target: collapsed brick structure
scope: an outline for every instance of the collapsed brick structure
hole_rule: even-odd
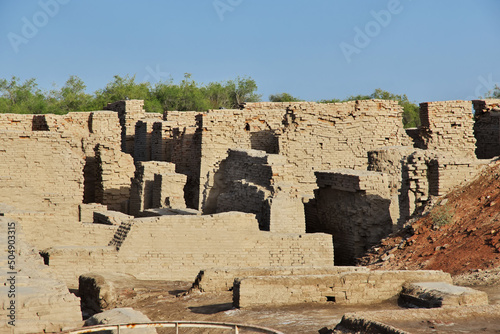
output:
[[[491,99],[487,100],[473,100],[474,114],[475,121],[474,124],[474,132],[477,142],[476,154],[479,159],[489,159],[500,155],[500,99]]]
[[[78,275],[94,269],[107,269],[164,279],[185,279],[194,275],[203,267],[231,266],[240,268],[260,266],[285,266],[300,267],[333,265],[333,238],[320,232],[333,234],[336,264],[349,263],[392,230],[400,228],[412,214],[422,209],[432,196],[442,195],[461,182],[472,178],[487,161],[475,158],[491,158],[499,153],[498,101],[473,101],[476,112],[474,124],[469,101],[430,102],[421,104],[422,127],[408,135],[402,127],[402,109],[396,101],[372,100],[325,104],[310,102],[276,103],[248,103],[242,109],[199,112],[167,111],[163,115],[146,113],[140,100],[127,100],[109,104],[104,111],[70,113],[66,115],[0,115],[0,202],[12,206],[1,213],[22,223],[27,243],[43,250],[49,265],[68,284],[74,284]]]

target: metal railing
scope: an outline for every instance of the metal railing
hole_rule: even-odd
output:
[[[271,334],[285,334],[282,332],[263,327],[240,324],[227,323],[207,322],[179,321],[161,321],[157,322],[137,323],[103,325],[91,326],[79,329],[65,331],[61,334],[78,334],[91,333],[106,330],[117,330],[117,333],[120,334],[120,329],[157,328],[175,328],[175,333],[178,334],[181,328],[201,328],[224,329],[232,329],[235,334],[239,334],[239,330],[248,330],[256,333]]]

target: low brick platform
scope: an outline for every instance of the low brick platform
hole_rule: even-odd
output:
[[[235,280],[233,291],[233,306],[240,308],[253,307],[263,305],[287,305],[311,302],[334,302],[338,304],[373,304],[397,297],[401,291],[404,283],[409,282],[446,282],[451,284],[452,280],[450,275],[441,271],[371,271],[367,272],[353,272],[328,275],[301,275],[291,276],[249,277]]]

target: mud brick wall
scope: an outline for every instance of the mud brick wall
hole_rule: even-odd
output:
[[[159,120],[153,119],[144,119],[137,122],[135,131],[134,148],[134,152],[133,156],[135,161],[150,161],[152,156],[152,139],[153,125]]]
[[[369,152],[369,170],[387,173],[391,195],[391,216],[396,227],[400,228],[411,215],[421,211],[431,196],[441,196],[450,191],[455,187],[472,180],[489,161],[476,159],[472,157],[458,157],[451,153],[440,151],[415,149],[407,147],[387,147]]]
[[[222,175],[223,186],[217,198],[217,212],[239,211],[256,214],[260,229],[273,232],[296,233],[305,233],[305,226],[304,207],[293,177],[293,166],[288,164],[286,157],[274,154],[268,154],[263,151],[229,149],[227,158],[222,163],[219,171]]]
[[[105,211],[107,210],[107,206],[101,204],[95,203],[91,203],[89,204],[80,204],[79,207],[79,222],[85,223],[89,223],[89,224],[94,222],[94,212],[97,211]]]
[[[302,275],[335,275],[346,272],[355,272],[359,271],[364,272],[370,270],[366,267],[342,266],[332,266],[328,267],[260,267],[256,268],[252,267],[246,268],[213,268],[201,270],[197,276],[193,284],[192,289],[197,289],[203,292],[215,292],[228,291],[232,290],[234,281],[237,278],[241,279],[246,277],[263,276],[279,276]]]
[[[21,114],[10,114],[0,113],[0,129],[15,131],[47,131],[47,125],[45,122],[45,118],[43,115]]]
[[[264,109],[256,108],[256,110],[223,110],[211,111],[198,117],[198,131],[201,137],[200,140],[201,157],[199,165],[199,180],[200,184],[199,193],[199,201],[198,206],[206,213],[211,213],[216,211],[216,199],[221,189],[224,185],[219,172],[220,164],[227,156],[227,152],[228,148],[246,149],[263,149],[262,138],[259,139],[259,144],[252,143],[252,138],[263,131],[267,133],[275,133],[282,125],[282,121],[285,110],[284,105],[280,103],[278,109]],[[276,142],[274,136],[265,135],[272,141]],[[265,107],[269,104],[258,104]]]
[[[39,134],[44,133],[51,133],[61,137],[61,141],[73,142],[73,146],[78,146],[85,160],[85,164],[82,170],[84,175],[83,188],[83,202],[90,203],[96,201],[96,188],[103,188],[107,190],[105,185],[97,183],[102,179],[102,175],[99,174],[98,165],[95,155],[95,149],[99,144],[104,145],[111,150],[119,151],[121,143],[120,138],[120,127],[118,118],[116,112],[108,111],[98,111],[94,112],[74,112],[63,115],[23,115],[23,117],[17,117],[13,115],[5,114],[0,114],[0,127],[10,131],[14,127],[17,129],[27,129],[27,131]],[[21,150],[18,154],[19,159],[24,158],[30,161],[31,157]],[[59,165],[59,169],[65,169],[66,167],[64,163]],[[110,164],[118,162],[116,161],[105,161]],[[71,164],[67,166],[71,169]]]
[[[315,170],[328,170],[338,168],[348,168],[361,170],[367,168],[367,152],[378,147],[396,145],[410,145],[410,140],[403,129],[402,120],[402,108],[394,101],[372,100],[327,104],[303,103],[290,106],[286,116],[286,125],[282,133],[279,137],[279,153],[288,157],[289,162],[297,166],[296,171],[297,178],[305,192],[312,195],[312,190],[316,187]]]
[[[249,214],[232,212],[206,216],[169,216],[139,219],[131,228],[119,251],[119,258],[127,259],[133,257],[146,258],[150,259],[150,263],[138,264],[138,270],[143,269],[144,274],[154,268],[157,273],[134,275],[138,278],[145,278],[149,276],[168,276],[172,279],[193,279],[202,267],[222,267],[289,266],[328,266],[333,264],[333,253],[331,237],[323,234],[299,235],[264,232],[258,230],[258,225],[253,215]]]
[[[64,283],[57,279],[53,273],[43,264],[43,260],[39,255],[37,250],[27,244],[20,224],[8,218],[0,216],[0,241],[3,245],[7,245],[7,235],[8,226],[16,228],[16,248],[15,252],[16,256],[15,294],[16,318],[14,327],[8,325],[10,311],[8,309],[11,300],[8,296],[10,288],[7,279],[11,278],[8,272],[13,271],[8,267],[7,258],[7,248],[1,247],[0,254],[2,261],[0,265],[0,280],[6,284],[0,284],[0,293],[2,297],[0,301],[0,333],[21,333],[59,332],[63,328],[80,326],[82,319],[80,308],[80,299],[69,292]]]
[[[61,133],[65,136],[70,136],[77,140],[81,141],[80,145],[85,156],[93,156],[95,147],[98,143],[105,144],[112,146],[117,145],[119,146],[121,142],[119,136],[121,130],[118,121],[116,113],[109,111],[96,111],[92,112],[73,112],[63,115],[46,114],[42,115],[30,115],[0,114],[0,130],[21,131],[45,131]]]
[[[439,271],[425,271],[385,271],[351,272],[327,275],[312,275],[257,277],[249,277],[235,280],[233,291],[233,305],[240,308],[253,307],[265,305],[288,305],[309,302],[316,302],[321,303],[330,302],[341,305],[365,304],[375,304],[398,296],[402,289],[403,284],[407,282],[452,282],[450,274]]]
[[[489,159],[500,155],[500,99],[489,99],[487,100],[473,100],[474,116],[475,121],[474,126],[474,134],[477,141],[476,144],[476,156],[480,159]]]
[[[165,121],[153,124],[152,143],[152,160],[166,161],[175,163],[177,173],[185,174],[187,177],[187,185],[185,189],[186,197],[187,201],[186,205],[191,208],[198,208],[200,162],[201,156],[201,146],[200,135],[197,131],[197,124],[199,112],[190,112],[166,111],[164,114]]]
[[[163,174],[154,174],[154,184],[152,198],[154,208],[177,208],[181,209],[186,207],[184,196],[184,189],[187,179],[187,175],[172,173],[167,173]]]
[[[391,199],[390,211],[393,224],[393,230],[401,228],[411,215],[414,212],[410,210],[410,201],[408,196],[409,186],[408,157],[416,151],[413,147],[403,146],[390,146],[368,152],[368,170],[386,174],[388,179]],[[414,210],[415,205],[411,206]]]
[[[146,114],[144,110],[144,100],[123,100],[112,103],[110,103],[103,109],[107,110],[111,110],[118,113],[119,120],[121,128],[121,148],[124,153],[134,154],[134,149],[135,127],[138,121],[146,117]]]
[[[448,155],[437,155],[429,162],[429,194],[436,196],[441,196],[446,194],[456,187],[471,181],[489,162],[489,160],[479,160],[456,157]]]
[[[217,194],[220,180],[216,179],[220,164],[227,156],[226,148],[255,149],[264,150],[269,153],[278,153],[288,158],[288,163],[295,166],[294,174],[300,185],[301,192],[311,195],[316,184],[313,171],[334,168],[346,168],[367,169],[367,151],[381,146],[410,144],[410,139],[403,130],[402,121],[402,109],[395,101],[370,100],[331,104],[320,104],[312,102],[286,103],[247,103],[243,110],[234,110],[214,111],[202,115],[199,125],[201,138],[200,189],[199,206],[206,212],[213,212],[215,208],[213,193]]]
[[[306,234],[302,235],[275,233],[259,231],[257,222],[252,214],[232,212],[205,216],[187,215],[164,216],[151,218],[139,218],[132,221],[122,223],[111,243],[112,249],[108,247],[55,247],[47,251],[49,258],[49,266],[70,285],[76,285],[80,274],[92,271],[111,271],[131,274],[139,279],[192,280],[203,267],[279,267],[283,266],[302,267],[327,267],[333,265],[333,248],[331,236],[323,234]]]
[[[37,211],[54,212],[61,216],[74,217],[75,222],[78,218],[78,205],[83,201],[83,171],[84,161],[79,142],[70,138],[63,137],[60,133],[42,132],[17,132],[0,130],[0,202],[12,205],[16,208]]]
[[[80,245],[104,246],[107,245],[115,233],[118,227],[106,225],[87,223],[79,223],[75,220],[71,218],[65,217],[56,213],[52,213],[13,209],[6,210],[0,209],[0,213],[6,217],[16,220],[23,228],[23,240],[29,244],[41,250],[57,245],[63,246]]]
[[[136,216],[141,212],[149,208],[153,208],[153,201],[154,183],[155,174],[175,173],[175,165],[171,163],[167,162],[147,161],[149,162],[138,162],[136,165],[136,170],[134,174],[134,178],[132,179],[130,191],[129,214]]]
[[[452,188],[459,186],[465,182],[471,181],[482,169],[489,161],[457,156],[448,152],[429,150],[418,150],[408,156],[405,170],[408,172],[408,201],[411,215],[421,211],[431,196],[441,196],[452,190]]]
[[[315,192],[316,196],[319,224],[315,231],[328,233],[334,235],[335,259],[335,265],[351,265],[355,264],[355,259],[365,254],[368,249],[392,232],[392,222],[390,214],[390,205],[391,199],[388,180],[386,175],[382,173],[369,171],[360,171],[345,169],[316,172],[318,188]]]
[[[98,181],[95,188],[95,201],[107,205],[108,209],[127,212],[127,206],[125,202],[129,199],[131,179],[133,178],[135,170],[133,159],[131,156],[115,148],[99,144],[96,148],[97,173]]]
[[[423,149],[430,149],[453,153],[454,155],[464,157],[475,157],[476,141],[473,130],[474,123],[470,101],[458,101],[448,101],[428,102],[420,104],[420,118],[421,120],[420,135],[423,141]]]

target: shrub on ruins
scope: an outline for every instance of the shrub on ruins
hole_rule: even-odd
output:
[[[440,227],[445,226],[453,222],[454,216],[453,212],[448,206],[444,205],[434,208],[430,213],[433,223],[436,227]]]
[[[293,95],[284,92],[283,93],[273,94],[269,96],[269,101],[272,102],[297,102],[304,101],[300,99],[300,98],[292,96]]]
[[[491,90],[486,93],[485,98],[489,99],[490,98],[496,99],[500,99],[500,87],[498,85],[494,85],[496,86]]]

